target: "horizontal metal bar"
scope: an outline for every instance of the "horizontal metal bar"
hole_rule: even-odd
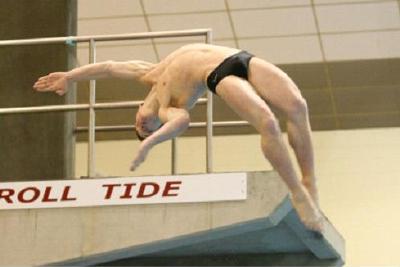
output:
[[[240,126],[244,126],[251,125],[246,121],[216,121],[211,124],[215,127],[225,127]],[[190,127],[193,128],[201,128],[206,127],[206,122],[192,122],[194,123],[190,123]]]
[[[189,36],[206,36],[212,29],[194,29],[192,30],[166,31],[136,33],[132,33],[107,35],[80,36],[58,37],[42,38],[24,39],[10,40],[0,41],[0,46],[27,45],[45,44],[66,43],[68,44],[73,43],[84,42],[88,42],[92,39],[96,41],[108,41],[131,40],[138,40],[154,38],[186,37]]]
[[[122,102],[118,102],[100,103],[95,103],[94,106],[95,109],[111,109],[124,108],[128,108],[137,107],[141,105],[145,101],[126,101]]]
[[[135,125],[116,125],[112,126],[96,126],[95,130],[100,132],[119,131],[130,131],[135,129]],[[246,121],[220,121],[218,122],[213,122],[213,126],[216,127],[225,127],[242,126],[246,126],[251,125]],[[190,123],[189,128],[202,128],[206,127],[206,122],[194,122]],[[84,126],[80,127],[76,127],[75,129],[75,133],[87,132],[88,131],[88,127]]]
[[[67,105],[54,105],[40,106],[26,107],[4,108],[0,108],[0,115],[5,114],[11,114],[32,113],[51,112],[70,111],[89,110],[90,106],[89,104],[69,104]],[[144,101],[123,101],[125,102],[120,102],[98,103],[94,104],[94,109],[110,109],[127,108],[131,108],[140,106]],[[205,98],[200,98],[197,103],[200,104],[205,104],[208,100]]]
[[[68,111],[74,111],[87,109],[89,108],[89,104],[71,104],[67,105],[55,105],[26,107],[5,108],[1,108],[0,111],[0,115],[5,114],[10,114],[31,113],[47,112]]]
[[[30,113],[50,112],[69,111],[89,110],[90,106],[89,104],[69,104],[67,105],[50,105],[46,106],[28,107],[4,108],[0,108],[0,114],[9,114]],[[102,103],[98,103],[94,105],[95,110],[96,109],[124,108],[135,107],[140,105],[144,101],[127,101],[125,102]]]

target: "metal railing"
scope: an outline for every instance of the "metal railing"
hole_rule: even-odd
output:
[[[74,132],[88,131],[88,165],[87,173],[88,177],[95,177],[95,134],[96,130],[103,131],[135,129],[133,125],[123,126],[95,126],[95,109],[110,109],[138,107],[144,101],[131,101],[103,103],[96,103],[96,80],[90,80],[90,95],[88,104],[76,104],[54,105],[25,107],[5,108],[0,108],[0,115],[5,114],[31,113],[44,112],[61,112],[70,111],[89,110],[89,123],[88,127],[77,127]],[[96,42],[130,40],[136,40],[175,37],[204,36],[206,44],[212,42],[212,29],[194,29],[192,30],[171,31],[136,33],[108,35],[80,36],[59,37],[51,38],[43,38],[12,40],[0,41],[0,46],[40,45],[41,44],[55,44],[64,43],[68,45],[83,42],[89,42],[89,63],[96,63]],[[212,160],[212,146],[213,126],[222,126],[247,125],[247,122],[238,121],[228,122],[219,122],[213,123],[212,104],[212,94],[208,89],[206,98],[199,99],[197,103],[202,104],[207,104],[207,116],[206,123],[202,122],[198,123],[191,123],[189,127],[207,127],[206,144],[206,170],[209,174],[213,170]],[[172,157],[171,172],[176,175],[177,171],[176,141],[174,138],[171,149]]]

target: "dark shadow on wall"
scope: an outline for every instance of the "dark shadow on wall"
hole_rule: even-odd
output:
[[[74,177],[74,140],[73,129],[75,125],[75,113],[42,113],[39,114],[0,115],[0,181],[61,179]],[[0,70],[0,108],[65,104],[75,102],[75,94],[74,89],[64,97],[60,97],[54,94],[44,93],[38,93],[32,90],[32,85],[39,77],[55,71],[63,71],[67,70],[75,65],[76,48],[63,44],[16,46],[0,47],[0,57],[1,61]],[[35,0],[1,0],[0,5],[1,30],[0,39],[5,40],[76,35],[77,6],[76,0]]]

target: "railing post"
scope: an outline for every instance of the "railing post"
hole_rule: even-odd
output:
[[[171,172],[173,175],[177,174],[177,152],[176,154],[177,146],[177,142],[176,138],[173,138],[171,141],[171,156],[172,160],[171,165]]]
[[[89,120],[88,143],[88,160],[87,173],[88,177],[95,177],[95,113],[96,91],[96,80],[90,80],[90,87],[89,110]],[[94,39],[90,39],[89,48],[89,63],[96,63],[96,44]]]
[[[206,146],[206,172],[210,174],[213,170],[212,144],[213,128],[213,95],[211,91],[207,89],[207,125]],[[210,29],[207,33],[206,38],[206,43],[211,44],[212,40],[212,32]]]

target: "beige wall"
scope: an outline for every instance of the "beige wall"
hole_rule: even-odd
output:
[[[391,265],[400,264],[400,255],[398,251],[400,244],[400,216],[398,212],[398,203],[400,203],[400,166],[399,162],[400,154],[400,128],[315,132],[313,136],[315,144],[317,171],[319,178],[319,183],[322,209],[336,227],[345,237],[347,244],[347,266],[376,265]],[[97,142],[97,170],[103,175],[113,176],[118,175],[135,175],[168,174],[170,166],[170,147],[168,143],[162,144],[154,148],[145,164],[136,172],[131,174],[128,170],[130,161],[133,157],[138,145],[136,141]],[[258,136],[225,136],[215,138],[214,143],[215,171],[236,171],[267,170],[271,167],[262,157],[258,144],[259,140]],[[179,138],[178,143],[178,168],[180,173],[194,173],[204,171],[205,161],[205,145],[204,138]],[[77,176],[85,175],[86,153],[86,144],[78,143],[76,156]]]
[[[276,64],[313,62],[362,59],[391,58],[400,56],[398,46],[400,35],[400,3],[396,0],[229,0],[87,0],[78,2],[78,35],[173,30],[195,28],[213,28],[214,43],[245,49]],[[98,45],[98,60],[112,59],[121,60],[139,55],[142,60],[154,61],[186,42],[201,41],[203,38],[181,38],[156,41],[153,47],[150,42],[114,42]],[[87,62],[87,50],[84,45],[79,45],[78,60],[83,64]],[[117,52],[122,50],[126,53]]]

